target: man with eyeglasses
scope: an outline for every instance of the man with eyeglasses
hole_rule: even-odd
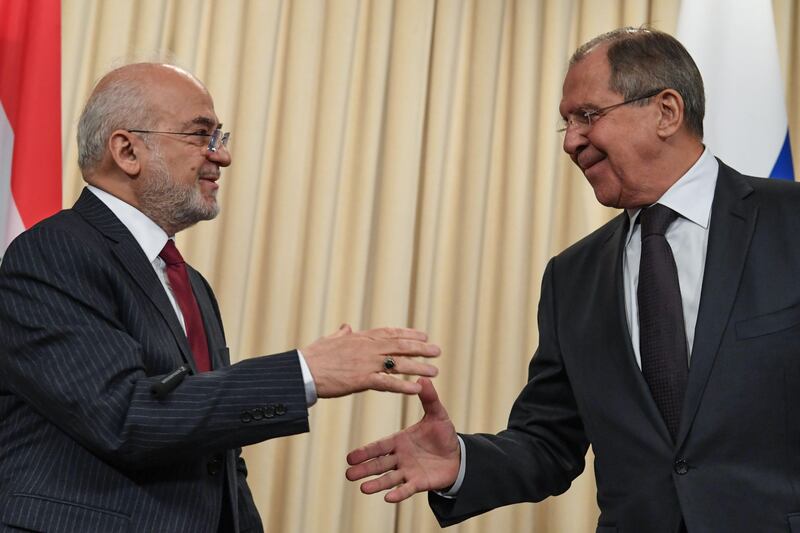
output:
[[[800,531],[800,186],[794,183],[743,176],[712,156],[703,144],[704,93],[701,75],[686,49],[672,36],[649,29],[622,28],[600,36],[581,46],[572,57],[562,92],[563,148],[585,176],[601,204],[623,209],[619,216],[552,259],[544,273],[538,319],[539,346],[529,366],[529,380],[512,407],[507,428],[496,434],[457,434],[430,381],[421,377],[424,418],[413,427],[349,453],[347,477],[351,480],[380,475],[361,484],[361,491],[370,494],[389,489],[384,500],[398,503],[417,492],[429,491],[429,503],[443,527],[507,504],[536,501],[564,492],[583,470],[587,446],[593,446],[600,516],[597,531],[634,533],[717,532],[736,533]]]
[[[85,107],[78,126],[79,165],[87,185],[74,206],[27,230],[9,246],[0,271],[0,531],[95,532],[262,532],[261,521],[248,487],[240,447],[264,440],[308,431],[308,409],[317,400],[372,389],[412,394],[422,387],[391,374],[434,376],[437,368],[408,356],[436,357],[440,350],[414,329],[386,328],[354,333],[348,325],[300,350],[247,359],[231,366],[216,299],[204,278],[184,262],[172,239],[182,229],[217,216],[221,169],[231,164],[227,133],[223,132],[208,91],[193,75],[170,65],[142,63],[116,69],[100,80]]]

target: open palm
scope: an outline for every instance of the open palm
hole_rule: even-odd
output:
[[[456,481],[460,462],[460,449],[455,429],[430,380],[421,377],[418,381],[422,388],[419,396],[425,414],[420,421],[406,429],[352,451],[347,456],[348,464],[353,465],[345,471],[347,479],[354,481],[370,476],[381,475],[376,479],[363,482],[360,488],[366,494],[372,494],[383,490],[392,489],[384,498],[387,502],[396,503],[406,499],[417,492],[446,489]]]

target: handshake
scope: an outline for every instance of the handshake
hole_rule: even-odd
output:
[[[437,375],[438,368],[410,357],[437,357],[440,353],[438,346],[428,343],[426,334],[413,329],[399,328],[381,328],[356,333],[347,325],[343,325],[334,333],[320,339],[301,350],[312,375],[319,398],[332,398],[369,389],[418,395],[424,410],[424,417],[411,427],[350,452],[347,456],[349,467],[346,472],[347,479],[353,481],[372,476],[381,476],[362,483],[361,491],[368,495],[392,488],[384,498],[386,502],[397,503],[419,492],[433,490],[446,490],[456,482],[460,465],[460,447],[455,429],[429,378]],[[401,379],[398,375],[421,376],[416,382]]]

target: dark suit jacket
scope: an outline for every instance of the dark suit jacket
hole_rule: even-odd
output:
[[[305,391],[296,352],[249,359],[231,366],[217,304],[207,282],[191,267],[188,273],[204,319],[214,371],[188,377],[162,401],[150,392],[154,382],[184,363],[194,365],[186,338],[157,275],[132,235],[103,203],[86,189],[73,208],[51,217],[23,234],[11,244],[0,268],[0,531],[26,530],[56,532],[216,532],[222,511],[229,516],[228,529],[235,531],[261,531],[261,523],[246,482],[246,471],[239,447],[267,439],[308,431]]]
[[[686,396],[677,440],[674,444],[636,364],[626,323],[623,296],[622,255],[628,224],[624,213],[551,260],[544,275],[539,312],[540,345],[529,367],[529,381],[514,404],[507,429],[496,435],[465,435],[467,469],[464,485],[455,501],[430,495],[431,505],[442,526],[452,524],[497,507],[520,502],[538,501],[566,490],[583,469],[587,445],[593,445],[600,517],[597,532],[674,533],[683,517],[690,533],[740,533],[800,532],[800,184],[746,177],[721,164],[713,203],[706,263]]]

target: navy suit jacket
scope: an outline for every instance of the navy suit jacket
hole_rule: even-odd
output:
[[[600,518],[597,533],[675,533],[683,517],[690,533],[773,533],[800,532],[800,184],[746,177],[721,163],[712,210],[706,263],[686,394],[677,442],[673,441],[637,365],[626,323],[623,295],[622,255],[629,222],[624,213],[551,260],[544,275],[538,318],[540,345],[529,366],[529,380],[512,408],[507,429],[496,435],[465,435],[467,476],[456,500],[428,496],[441,525],[449,525],[502,505],[539,500],[563,492],[583,469],[588,444],[593,446]]]
[[[308,431],[305,391],[296,352],[252,358],[231,366],[217,303],[209,286],[199,273],[189,267],[189,275],[204,321],[214,371],[190,375],[162,400],[151,393],[152,384],[184,363],[194,366],[187,339],[154,269],[129,231],[102,202],[86,189],[74,206],[24,232],[9,248],[0,267],[0,531],[95,532],[216,532],[222,515],[227,516],[226,527],[234,531],[262,531],[262,525],[247,485],[239,447],[268,439]]]

